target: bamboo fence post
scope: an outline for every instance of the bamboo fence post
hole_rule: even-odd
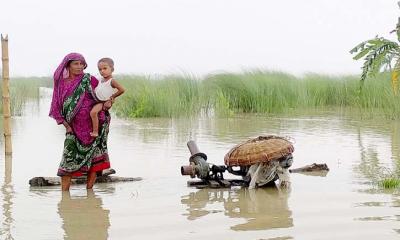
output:
[[[3,78],[2,84],[3,106],[3,118],[4,122],[3,123],[4,128],[5,144],[5,155],[12,155],[11,132],[11,116],[10,101],[9,78],[9,67],[8,44],[8,35],[3,36],[1,33],[2,56],[2,80]]]
[[[10,184],[12,179],[12,155],[7,155],[6,153],[5,157],[5,161],[4,176],[5,174],[4,180],[4,184]]]

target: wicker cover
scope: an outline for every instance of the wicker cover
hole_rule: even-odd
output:
[[[246,166],[262,162],[266,162],[278,159],[285,156],[291,154],[294,150],[292,143],[286,139],[282,137],[270,135],[268,136],[260,136],[254,139],[249,140],[234,147],[225,155],[224,159],[226,166]]]

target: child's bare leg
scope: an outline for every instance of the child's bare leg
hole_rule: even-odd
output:
[[[94,105],[90,113],[90,114],[92,121],[92,132],[89,134],[93,137],[97,137],[98,135],[98,124],[99,126],[98,113],[102,110],[103,106],[103,103],[98,103]]]

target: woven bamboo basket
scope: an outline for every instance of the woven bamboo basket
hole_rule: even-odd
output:
[[[282,137],[271,135],[266,136],[260,136],[237,145],[230,150],[224,157],[225,164],[228,166],[247,166],[262,162],[266,162],[276,160],[289,155],[294,152],[294,147],[290,141]]]

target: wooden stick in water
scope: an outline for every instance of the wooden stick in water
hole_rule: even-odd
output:
[[[8,36],[3,37],[1,34],[2,56],[2,76],[3,82],[2,86],[3,104],[4,133],[5,139],[5,155],[12,155],[11,130],[11,118],[10,101],[9,78],[9,65],[8,42]]]
[[[139,177],[126,177],[110,176],[111,174],[115,174],[115,170],[113,169],[108,169],[103,171],[102,175],[97,177],[96,179],[96,183],[113,182],[119,182],[136,181],[140,181],[143,179]],[[53,186],[60,185],[61,181],[60,177],[35,177],[29,180],[29,182],[30,186],[34,187],[49,186]],[[74,184],[86,184],[86,180],[87,180],[86,176],[81,176],[83,177],[72,178],[71,183]]]

